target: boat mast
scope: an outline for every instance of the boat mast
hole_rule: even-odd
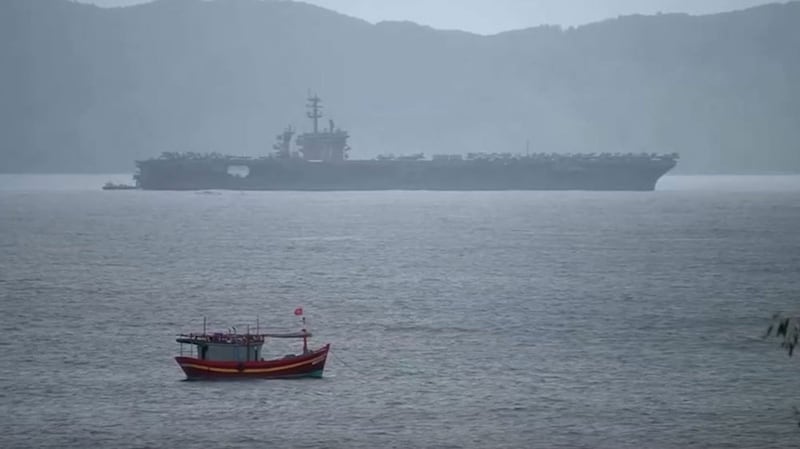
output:
[[[302,327],[303,336],[303,352],[304,354],[308,352],[307,339],[306,319],[304,315],[302,318],[303,328]]]

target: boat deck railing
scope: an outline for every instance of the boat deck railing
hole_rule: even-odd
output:
[[[312,336],[311,332],[303,331],[296,332],[243,334],[235,333],[200,333],[178,334],[176,339],[180,343],[194,344],[203,343],[234,344],[244,345],[249,344],[263,344],[267,338],[307,338]]]

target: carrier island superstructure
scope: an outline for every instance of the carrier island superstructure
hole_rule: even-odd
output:
[[[578,154],[534,153],[519,154],[501,153],[470,153],[466,155],[435,155],[429,159],[422,154],[399,156],[380,156],[370,160],[349,160],[348,132],[335,127],[331,119],[323,130],[319,127],[322,116],[320,98],[315,95],[309,97],[307,115],[313,126],[312,130],[295,136],[295,129],[290,126],[278,135],[271,154],[258,158],[218,154],[178,153],[164,153],[159,157],[135,162],[138,170],[134,177],[138,188],[149,190],[202,190],[219,189],[242,190],[623,190],[644,191],[653,190],[659,178],[675,166],[678,154],[649,154],[594,153]]]

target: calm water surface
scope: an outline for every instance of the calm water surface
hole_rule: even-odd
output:
[[[130,176],[0,176],[0,349],[0,447],[113,447],[484,448],[556,447],[575,448],[796,447],[800,439],[791,406],[800,406],[800,360],[789,359],[774,342],[760,339],[773,311],[800,309],[800,177],[666,177],[651,193],[553,192],[102,192],[98,187],[107,180],[128,181]],[[324,380],[188,383],[172,358],[178,351],[173,334],[199,330],[205,315],[216,330],[255,324],[255,315],[276,330],[295,330],[294,308],[303,305],[318,344],[333,343]],[[267,348],[277,355],[298,349],[279,344]]]

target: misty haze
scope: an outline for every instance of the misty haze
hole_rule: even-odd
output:
[[[369,0],[0,0],[0,324],[4,354],[0,369],[0,447],[5,448],[510,448],[788,448],[800,439],[796,344],[800,335],[800,1],[736,0]]]

